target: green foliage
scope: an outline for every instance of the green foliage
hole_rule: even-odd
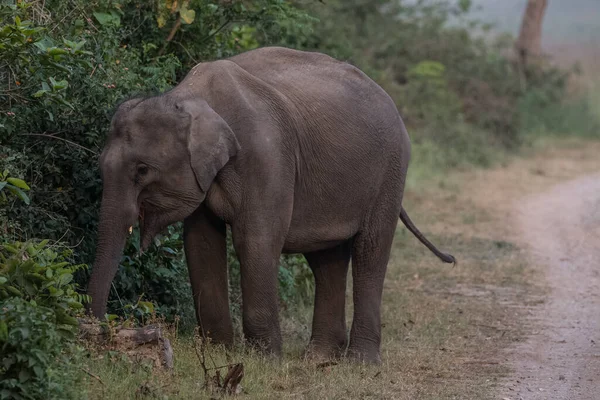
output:
[[[56,314],[52,309],[40,306],[21,297],[13,297],[0,303],[0,377],[0,399],[74,399],[84,397],[74,385],[82,378],[82,371],[74,364],[82,352],[73,343],[67,342],[57,327]]]
[[[97,0],[91,1],[75,0],[68,2],[53,0],[39,2],[31,0],[0,6],[0,83],[0,166],[27,178],[33,188],[29,193],[34,205],[29,207],[18,203],[11,204],[10,224],[19,227],[15,235],[63,240],[77,248],[76,258],[81,262],[90,263],[94,254],[101,185],[98,170],[98,155],[103,145],[113,111],[118,102],[137,93],[158,93],[169,89],[197,62],[225,57],[262,45],[282,42],[291,35],[300,36],[310,29],[311,19],[288,2],[279,0],[225,1],[188,0],[184,1]],[[156,311],[168,317],[193,315],[187,274],[180,243],[181,230],[171,230],[142,256],[137,258],[137,233],[130,238],[110,298],[110,311],[124,313],[128,304],[137,304],[142,293],[145,300],[157,304]],[[81,272],[75,279],[83,283],[88,276]]]
[[[30,190],[30,189],[26,182],[18,178],[10,177],[8,170],[3,171],[5,172],[0,173],[0,205],[5,205],[9,200],[7,196],[7,191],[13,195],[21,200],[26,204],[29,205],[30,201],[28,197],[25,192],[26,191]]]
[[[88,301],[87,296],[76,293],[77,285],[73,282],[74,272],[83,269],[86,265],[74,265],[69,262],[72,252],[69,248],[61,251],[48,245],[48,239],[40,242],[12,243],[3,243],[0,247],[0,301],[15,297],[21,298],[35,306],[43,307],[51,312],[56,323],[58,332],[68,336],[73,334],[78,324],[76,319],[72,315],[83,307],[82,302]]]
[[[0,241],[8,240],[20,228],[18,223],[9,219],[8,214],[12,207],[16,202],[21,201],[28,205],[30,202],[29,196],[24,192],[31,190],[30,189],[26,182],[18,178],[11,177],[8,170],[4,170],[0,175]]]
[[[130,314],[134,311],[135,316],[141,319],[150,306],[144,303],[139,303],[140,296],[154,304],[153,311],[171,321],[178,315],[184,326],[192,326],[195,322],[194,311],[188,274],[183,249],[183,243],[180,223],[169,227],[161,237],[155,239],[148,251],[143,254],[139,255],[139,228],[133,229],[132,234],[120,263],[118,274],[118,279],[114,281],[111,299],[109,303],[109,312],[121,314]],[[139,305],[134,310],[130,304]]]
[[[299,306],[304,306],[312,304],[314,293],[314,280],[312,272],[307,265],[306,261],[302,255],[283,255],[280,259],[280,264],[278,273],[279,287],[279,294],[282,306],[286,309],[294,309]]]
[[[321,19],[312,35],[299,46],[322,51],[351,62],[364,70],[387,90],[394,99],[409,130],[415,149],[425,158],[430,169],[464,164],[489,165],[498,153],[516,150],[525,140],[527,132],[543,125],[551,130],[561,126],[554,123],[561,118],[565,121],[563,107],[568,98],[567,81],[569,74],[548,65],[538,65],[523,73],[510,56],[513,52],[513,38],[501,35],[494,39],[489,26],[471,18],[472,2],[426,0],[415,2],[345,0],[341,1],[332,0],[325,5],[318,3],[308,3],[307,10]],[[544,113],[552,104],[552,113]]]

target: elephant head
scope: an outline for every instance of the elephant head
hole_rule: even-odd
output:
[[[87,293],[92,297],[91,310],[98,319],[104,316],[111,283],[117,271],[129,228],[138,220],[140,224],[140,242],[142,251],[148,247],[153,237],[169,225],[187,217],[204,201],[210,186],[218,172],[239,150],[239,145],[234,134],[227,123],[203,99],[177,100],[166,94],[161,96],[129,100],[120,105],[113,118],[107,142],[99,159],[103,185],[96,255]]]

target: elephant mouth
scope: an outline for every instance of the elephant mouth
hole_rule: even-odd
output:
[[[145,252],[148,248],[152,240],[152,236],[149,231],[149,226],[148,222],[152,222],[151,221],[150,215],[147,210],[147,206],[143,202],[139,204],[138,211],[139,209],[137,219],[140,232],[139,239],[139,252],[141,253]]]
[[[171,215],[168,211],[160,210],[142,202],[139,207],[138,218],[140,233],[139,251],[142,253],[148,249],[152,242],[154,237],[167,227],[171,221],[170,220]]]

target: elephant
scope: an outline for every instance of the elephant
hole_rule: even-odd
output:
[[[116,273],[130,227],[139,222],[141,249],[145,250],[157,234],[175,222],[184,221],[184,248],[197,318],[200,330],[214,342],[231,346],[234,339],[228,296],[226,230],[229,225],[241,272],[243,334],[247,342],[278,358],[283,349],[278,316],[278,260],[282,253],[303,254],[315,278],[315,298],[311,337],[306,350],[312,356],[330,358],[344,357],[359,362],[380,363],[381,323],[380,311],[384,279],[398,219],[443,262],[456,263],[453,255],[442,253],[417,230],[402,205],[410,153],[409,135],[392,98],[377,84],[355,66],[321,53],[265,46],[222,60],[196,64],[176,87],[161,94],[129,99],[117,106],[99,162],[103,186],[96,253],[88,288],[92,301],[87,307],[94,316],[104,317],[110,286]],[[348,336],[345,318],[345,295],[348,270],[352,259],[354,319]]]

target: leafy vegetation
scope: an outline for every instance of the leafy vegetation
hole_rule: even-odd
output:
[[[309,17],[286,2],[267,0],[248,2],[161,2],[125,1],[100,1],[48,2],[26,1],[0,6],[0,18],[3,22],[0,38],[2,74],[0,81],[9,83],[0,93],[2,100],[0,145],[3,149],[0,163],[25,176],[35,189],[30,192],[34,206],[16,203],[11,205],[11,224],[20,226],[20,233],[13,227],[6,233],[18,238],[23,235],[63,240],[77,247],[77,260],[89,263],[93,257],[101,186],[97,166],[97,158],[109,125],[112,110],[119,101],[137,92],[161,92],[173,86],[196,62],[224,57],[267,43],[283,40],[286,35],[304,30]],[[172,230],[143,256],[137,258],[137,229],[130,240],[111,294],[111,312],[123,312],[125,305],[136,302],[141,294],[157,304],[157,311],[169,317],[178,314],[191,322],[193,311],[181,247],[180,230]],[[78,274],[79,283],[86,282],[87,274]]]
[[[66,340],[56,326],[56,315],[51,309],[37,305],[20,297],[13,297],[7,300],[3,300],[0,309],[0,348],[2,352],[0,368],[0,399],[62,399],[81,398],[77,387],[73,385],[81,380],[81,373],[76,362],[81,354],[81,349],[71,341]]]
[[[74,273],[85,265],[73,265],[67,260],[72,254],[71,249],[64,249],[59,253],[57,248],[48,246],[48,239],[38,243],[4,242],[0,245],[0,374],[0,399],[72,398],[76,395],[71,384],[79,380],[79,374],[70,364],[81,353],[74,340],[78,322],[73,315],[83,307],[82,301],[88,301],[87,296],[77,293],[77,286],[73,281]],[[22,190],[29,190],[29,186],[22,180],[8,177],[4,172],[1,190],[7,189],[28,204],[29,200]],[[1,193],[6,203],[6,193]]]
[[[54,249],[48,246],[48,239],[38,243],[31,242],[25,243],[15,242],[11,244],[7,243],[2,244],[0,251],[0,298],[5,299],[13,297],[19,297],[33,304],[50,309],[53,314],[57,324],[57,329],[65,334],[73,333],[73,327],[77,327],[77,321],[71,316],[72,312],[83,308],[83,302],[87,301],[87,296],[77,293],[77,286],[73,281],[74,273],[86,267],[85,265],[74,265],[67,261],[72,254],[72,250],[68,249],[63,250],[59,253]]]

